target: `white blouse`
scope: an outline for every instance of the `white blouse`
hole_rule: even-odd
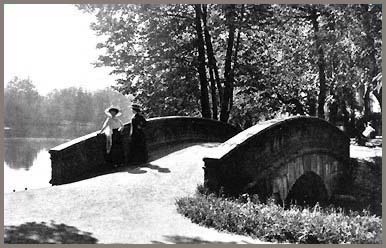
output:
[[[106,134],[111,134],[113,129],[118,129],[124,126],[121,120],[117,118],[113,117],[108,117],[104,123],[102,128],[101,131],[102,133],[106,128]]]

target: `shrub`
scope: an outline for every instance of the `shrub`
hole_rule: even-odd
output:
[[[199,190],[194,197],[185,197],[176,201],[178,212],[192,220],[192,222],[221,230],[243,235],[247,235],[267,241],[274,242],[309,243],[330,243],[334,244],[347,243],[381,243],[382,222],[380,218],[365,211],[361,213],[350,211],[346,213],[341,209],[331,208],[323,209],[318,205],[312,208],[304,208],[292,206],[287,209],[277,205],[273,201],[269,201],[265,204],[259,202],[254,195],[251,197],[245,194],[236,199],[212,194],[204,194],[199,192],[207,192],[200,186]]]
[[[353,184],[350,190],[350,194],[357,197],[359,199],[354,205],[349,207],[356,209],[360,209],[367,208],[370,212],[380,216],[382,215],[382,157],[372,157],[365,159],[352,159],[352,178]]]

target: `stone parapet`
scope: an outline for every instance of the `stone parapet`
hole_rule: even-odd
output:
[[[147,125],[144,131],[145,133],[150,159],[155,158],[158,150],[168,147],[168,151],[173,151],[173,147],[178,147],[181,143],[196,142],[222,142],[237,134],[240,130],[228,124],[221,122],[209,119],[190,117],[168,116],[170,117],[161,117],[148,119]],[[70,141],[53,148],[49,152],[51,156],[52,177],[50,183],[54,185],[62,184],[72,182],[93,176],[94,174],[103,173],[107,168],[104,157],[106,139],[105,135],[98,135],[98,132],[94,132]],[[129,138],[130,122],[124,125],[124,131],[122,132],[125,156],[127,159],[130,155],[129,147],[130,137]]]

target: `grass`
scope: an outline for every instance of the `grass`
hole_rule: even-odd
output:
[[[196,194],[192,197],[181,198],[176,201],[177,207],[177,211],[181,214],[189,218],[195,223],[205,226],[242,235],[247,235],[265,241],[271,242],[308,243],[314,244],[321,243],[340,244],[344,243],[353,244],[375,244],[382,243],[381,239],[382,231],[382,219],[365,211],[360,212],[352,211],[345,212],[340,208],[322,208],[318,205],[311,208],[303,208],[296,206],[291,206],[287,209],[277,205],[271,200],[266,203],[260,203],[257,196],[250,196],[245,194],[237,198],[229,198],[220,195],[210,194],[201,186],[199,186]]]

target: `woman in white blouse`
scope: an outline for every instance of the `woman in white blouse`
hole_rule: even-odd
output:
[[[119,107],[111,106],[104,111],[107,116],[107,118],[104,123],[100,132],[101,133],[105,132],[106,136],[106,161],[112,164],[116,167],[122,164],[124,156],[123,153],[122,141],[120,132],[123,130],[123,124],[121,120],[117,117],[121,115],[121,111],[120,111]]]

